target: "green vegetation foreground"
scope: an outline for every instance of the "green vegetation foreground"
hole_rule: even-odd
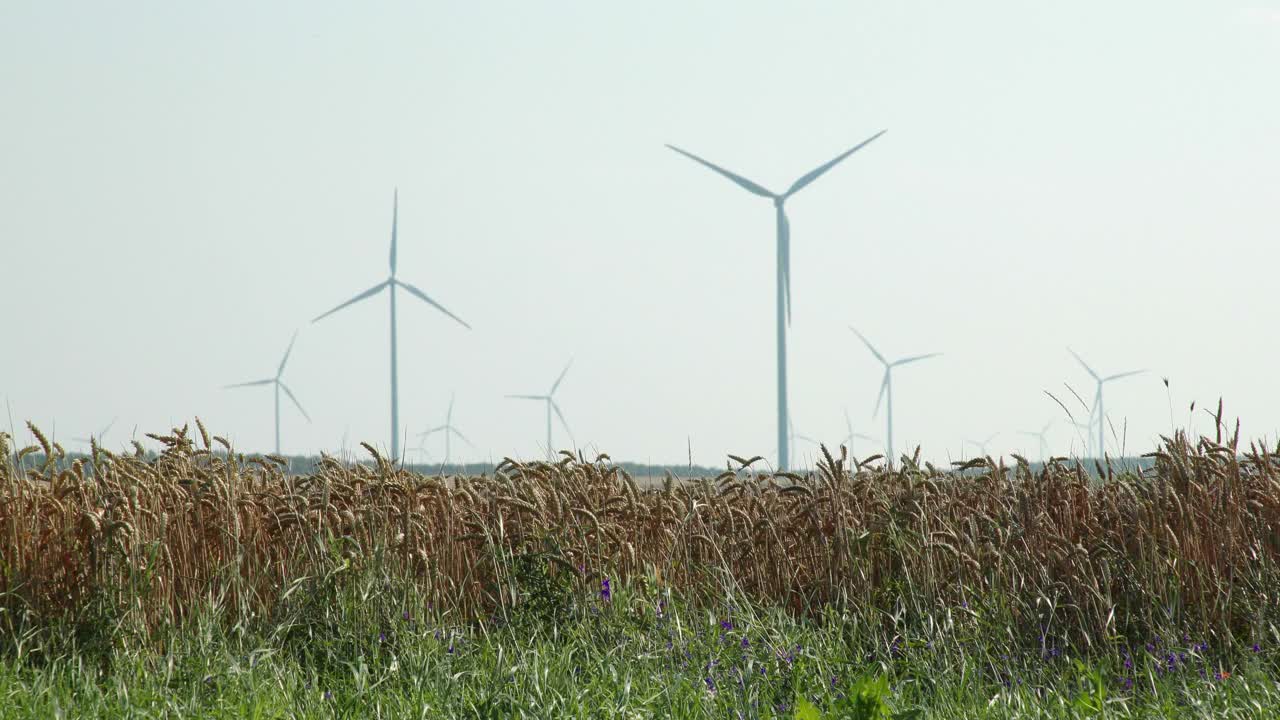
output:
[[[273,459],[244,458],[199,426],[153,437],[166,447],[159,456],[118,456],[95,447],[92,459],[69,461],[33,427],[38,446],[9,453],[0,468],[0,715],[105,714],[265,716],[592,717],[881,717],[921,711],[924,717],[1134,715],[1259,717],[1280,713],[1275,667],[1280,501],[1277,454],[1256,446],[1242,453],[1237,439],[1168,439],[1143,474],[1111,474],[1100,483],[1064,460],[1038,470],[981,462],[951,474],[909,460],[893,471],[828,456],[813,476],[761,476],[738,469],[714,479],[643,491],[607,459],[500,465],[494,477],[436,478],[407,473],[374,454],[373,466],[347,466],[326,458],[314,474],[290,478]],[[41,467],[21,467],[38,450]]]

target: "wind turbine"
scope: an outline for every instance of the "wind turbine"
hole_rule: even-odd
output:
[[[821,446],[820,441],[808,435],[796,433],[793,422],[789,416],[788,420],[789,434],[789,440],[791,449],[798,448],[797,440],[801,440],[815,446]]]
[[[78,442],[89,444],[95,440],[100,443],[113,426],[118,418],[119,417],[112,419],[106,426],[101,429],[98,433],[87,438],[83,437],[72,438]]]
[[[452,424],[452,412],[454,405],[454,397],[452,393],[444,424],[437,426],[419,434],[420,440],[425,443],[426,438],[437,432],[443,432],[445,441],[445,453],[442,465],[448,465],[451,457],[451,437],[456,436],[474,449],[475,445]]]
[[[993,433],[984,440],[980,441],[970,439],[966,439],[964,443],[977,447],[982,454],[982,457],[988,457],[990,454],[988,448],[989,445],[1000,433]]]
[[[393,219],[389,260],[390,274],[387,279],[370,288],[312,320],[314,323],[348,306],[379,293],[384,289],[389,290],[390,322],[390,353],[391,437],[390,449],[392,460],[396,461],[400,458],[399,447],[400,440],[398,402],[398,377],[396,299],[396,289],[400,288],[435,308],[468,329],[472,329],[469,325],[416,287],[396,278],[397,261],[398,188],[393,196]]]
[[[1096,421],[1098,425],[1098,441],[1097,450],[1100,458],[1106,455],[1106,449],[1104,430],[1106,422],[1105,408],[1103,400],[1103,387],[1105,383],[1139,374],[1146,370],[1134,370],[1103,377],[1093,370],[1075,351],[1068,347],[1067,349],[1095,380],[1096,384],[1096,390],[1093,410],[1091,412],[1090,423]]]
[[[854,432],[853,427],[847,407],[843,409],[846,422],[847,433],[842,442],[848,449],[850,456],[853,456],[853,439],[861,439],[870,442],[880,442],[877,438],[863,434]]]
[[[1018,434],[1029,437],[1033,437],[1038,438],[1040,459],[1042,463],[1046,463],[1048,456],[1048,446],[1046,437],[1049,430],[1054,424],[1054,420],[1047,423],[1038,431],[1022,431]]]
[[[291,391],[281,378],[298,334],[296,330],[278,367],[277,373],[271,378],[224,386],[225,389],[253,386],[268,385],[274,385],[275,431],[275,454],[280,455],[280,393],[282,389],[306,419],[311,422],[310,418]]]
[[[786,470],[789,458],[786,353],[786,330],[791,320],[790,236],[789,223],[784,206],[788,199],[852,154],[884,134],[883,130],[799,178],[784,193],[774,193],[760,185],[675,146],[667,144],[668,148],[718,173],[752,194],[772,200],[775,208],[777,266],[776,271],[777,377],[777,432],[779,453],[778,468]]]
[[[546,395],[507,395],[506,398],[544,401],[546,408],[546,445],[549,459],[554,460],[555,454],[552,443],[552,413],[554,412],[566,432],[570,436],[570,441],[576,445],[576,441],[573,440],[572,433],[558,405],[554,399],[554,395],[574,361],[570,359]]]
[[[887,398],[887,462],[890,467],[895,461],[893,442],[893,397],[892,370],[897,367],[941,355],[941,353],[931,353],[903,358],[890,362],[856,329],[850,326],[850,330],[854,332],[872,353],[885,367],[885,371],[873,417],[877,416],[881,402]]]

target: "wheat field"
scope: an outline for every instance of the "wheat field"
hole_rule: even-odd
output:
[[[1280,576],[1280,452],[1230,438],[1166,438],[1149,472],[1092,474],[1062,458],[1035,471],[1021,459],[1012,467],[978,459],[950,473],[909,461],[889,472],[876,457],[860,463],[826,452],[815,474],[754,474],[741,457],[721,477],[667,482],[663,488],[642,489],[605,456],[590,460],[565,453],[558,463],[503,461],[489,477],[429,477],[400,470],[366,444],[372,463],[347,465],[325,456],[313,475],[289,476],[281,458],[246,458],[198,424],[151,436],[165,448],[158,454],[117,455],[95,446],[91,457],[71,460],[32,426],[38,444],[12,452],[1,435],[7,462],[0,466],[0,598],[10,622],[46,623],[81,613],[92,603],[109,603],[126,624],[145,632],[182,623],[193,607],[214,607],[231,622],[269,614],[309,579],[372,569],[414,590],[403,602],[471,619],[501,615],[522,602],[516,561],[544,566],[545,573],[594,589],[607,577],[614,588],[641,584],[715,602],[729,592],[753,602],[811,616],[835,608],[885,623],[940,622],[975,605],[1002,604],[1013,632],[1043,636],[1047,625],[1080,647],[1110,636],[1140,639],[1173,627],[1193,627],[1230,646],[1273,637]]]

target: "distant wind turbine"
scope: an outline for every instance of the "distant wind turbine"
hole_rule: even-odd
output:
[[[274,385],[274,399],[275,451],[276,455],[280,455],[280,393],[282,389],[306,419],[311,422],[310,418],[297,399],[281,378],[295,342],[298,333],[295,332],[278,367],[277,373],[271,378],[224,386],[224,389],[265,385]]]
[[[887,398],[887,418],[886,423],[887,431],[887,461],[890,466],[896,462],[893,443],[893,395],[892,372],[893,368],[941,355],[941,353],[932,353],[907,357],[890,362],[855,328],[850,325],[850,330],[856,334],[871,352],[884,366],[885,370],[873,417],[877,416],[881,402]]]
[[[554,399],[554,395],[574,361],[570,360],[553,384],[546,395],[507,395],[506,398],[544,401],[546,408],[546,446],[549,459],[554,460],[555,452],[552,442],[552,422],[551,418],[553,411],[570,438],[571,443],[577,444],[573,439],[571,431],[558,405]]]
[[[379,293],[384,289],[389,290],[390,322],[390,383],[391,405],[390,450],[393,461],[398,461],[400,457],[400,442],[398,400],[398,363],[396,307],[396,289],[400,288],[435,308],[468,329],[472,329],[469,325],[416,287],[396,278],[397,261],[398,188],[393,197],[393,219],[389,260],[390,274],[387,279],[370,288],[312,320],[314,323],[348,306]]]
[[[853,427],[847,407],[843,409],[846,423],[847,433],[842,442],[848,449],[850,456],[853,456],[853,439],[860,439],[875,443],[879,442],[878,438],[863,434],[854,432]]]
[[[451,437],[456,436],[473,449],[475,445],[452,424],[452,413],[454,405],[454,397],[452,393],[444,424],[432,428],[418,435],[423,444],[428,437],[438,432],[444,433],[445,451],[443,464],[448,465],[451,458]]]
[[[816,447],[821,445],[820,441],[808,435],[797,433],[793,422],[789,416],[788,420],[790,449],[798,452],[798,441],[804,441]]]
[[[988,448],[989,445],[1000,433],[993,433],[985,439],[980,441],[970,439],[966,439],[965,443],[977,447],[981,453],[982,457],[989,457],[990,454]]]
[[[775,208],[777,266],[776,270],[777,376],[777,441],[779,450],[778,467],[785,470],[789,463],[786,346],[786,330],[790,323],[791,313],[790,229],[784,206],[788,199],[852,154],[884,134],[883,130],[799,178],[784,193],[775,193],[754,182],[672,145],[667,147],[725,177],[750,193],[772,200]]]
[[[1103,377],[1096,372],[1072,349],[1067,349],[1095,380],[1096,384],[1095,400],[1091,414],[1090,422],[1098,422],[1097,436],[1098,442],[1097,446],[1098,458],[1106,456],[1106,449],[1104,429],[1106,422],[1105,408],[1103,400],[1103,387],[1105,383],[1142,373],[1146,370],[1134,370]]]
[[[98,433],[87,438],[83,437],[72,438],[78,442],[89,444],[95,440],[96,440],[100,445],[103,439],[113,426],[118,418],[119,417],[112,419],[106,426],[101,429]]]
[[[1047,434],[1050,428],[1054,425],[1054,420],[1047,423],[1038,431],[1021,431],[1020,435],[1038,438],[1040,459],[1042,463],[1047,462],[1048,456]]]

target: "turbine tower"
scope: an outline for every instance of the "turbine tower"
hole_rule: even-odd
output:
[[[1042,464],[1048,461],[1048,453],[1047,434],[1049,430],[1054,424],[1052,420],[1047,423],[1038,431],[1022,431],[1020,434],[1027,437],[1033,437],[1038,438],[1040,459]]]
[[[892,374],[893,368],[941,355],[941,353],[931,353],[903,358],[890,362],[856,329],[850,326],[850,330],[856,334],[871,352],[884,366],[885,370],[873,418],[877,415],[882,401],[887,398],[887,464],[891,467],[896,460],[893,443],[893,395]]]
[[[576,444],[572,437],[572,433],[558,405],[554,399],[554,395],[574,361],[570,360],[566,365],[546,395],[507,395],[506,398],[544,401],[546,408],[546,446],[549,460],[554,460],[555,454],[552,443],[552,412],[556,415],[565,431],[569,435],[571,443]]]
[[[438,432],[444,433],[445,451],[442,465],[448,465],[451,457],[451,439],[454,435],[474,449],[475,445],[452,424],[452,413],[454,405],[454,397],[452,393],[444,424],[437,426],[419,434],[419,438],[424,445],[426,438]]]
[[[304,410],[295,396],[281,378],[298,334],[296,330],[279,365],[277,372],[274,377],[265,379],[223,386],[226,389],[265,385],[274,385],[275,454],[280,456],[280,393],[282,389],[304,417],[311,423],[309,415]]]
[[[393,196],[393,216],[389,260],[390,274],[387,279],[370,288],[312,320],[314,323],[348,306],[375,295],[385,289],[389,290],[390,324],[390,392],[391,398],[390,441],[390,451],[393,462],[400,459],[399,444],[398,375],[396,303],[396,289],[400,288],[440,311],[466,328],[471,329],[469,325],[416,287],[397,278],[397,250],[398,188]]]
[[[1096,421],[1098,425],[1097,443],[1097,450],[1100,459],[1106,456],[1104,428],[1106,423],[1105,407],[1103,400],[1103,387],[1105,383],[1142,373],[1146,370],[1134,370],[1103,377],[1093,370],[1075,351],[1068,347],[1067,349],[1095,380],[1096,388],[1094,403],[1090,418],[1091,423]]]
[[[776,242],[776,292],[777,300],[776,317],[777,349],[777,439],[779,451],[778,468],[786,470],[789,462],[786,345],[786,331],[791,319],[790,230],[784,204],[789,198],[821,176],[852,154],[884,134],[883,130],[799,178],[784,193],[774,193],[760,185],[675,146],[666,145],[672,150],[718,173],[752,194],[772,200],[775,208]]]

